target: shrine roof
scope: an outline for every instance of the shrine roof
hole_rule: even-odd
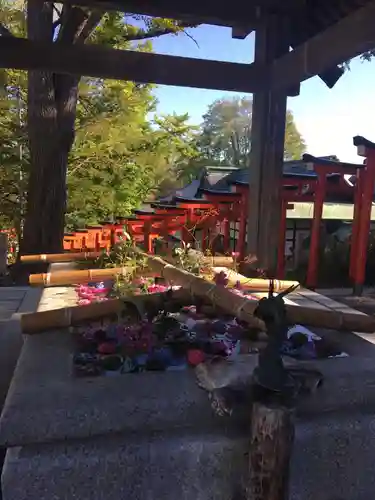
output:
[[[200,174],[197,179],[195,179],[189,184],[173,192],[166,196],[159,198],[158,201],[164,203],[173,202],[173,199],[177,196],[179,196],[186,199],[190,199],[195,197],[198,190],[201,184],[201,178],[202,174]]]
[[[229,8],[226,3],[221,3],[214,0],[190,0],[189,2],[182,0],[178,2],[174,0],[61,0],[65,3],[102,8],[106,10],[115,10],[152,16],[162,17],[228,26],[246,26],[249,21],[254,25],[254,14],[262,15],[271,14],[289,16],[291,20],[298,21],[299,26],[293,26],[293,33],[300,33],[309,28],[304,37],[310,37],[341,19],[366,4],[371,0],[312,0],[302,2],[298,0],[249,0],[245,2],[241,0],[233,0]]]
[[[189,202],[204,202],[202,199],[205,193],[217,194],[221,193],[224,196],[233,192],[233,186],[238,185],[249,185],[251,173],[251,168],[238,168],[231,166],[205,166],[194,181],[184,188],[178,190],[171,194],[166,198],[162,198],[153,203],[153,207],[176,207],[180,201]],[[332,155],[317,157],[312,157],[306,154],[305,159],[310,161],[298,160],[293,160],[284,162],[283,171],[284,178],[295,179],[304,179],[308,180],[315,179],[317,175],[312,166],[311,159],[321,160],[333,168],[336,163],[339,167],[343,165],[339,160],[336,155]],[[327,177],[333,181],[339,175],[332,171],[327,173]]]
[[[134,213],[138,215],[151,215],[155,214],[154,210],[135,210]]]
[[[189,1],[159,0],[61,0],[62,3],[92,7],[107,10],[117,10],[129,13],[160,17],[180,20],[188,26],[195,26],[201,24],[210,24],[230,27],[245,34],[238,37],[245,36],[262,25],[263,19],[271,15],[275,17],[276,21],[284,19],[290,28],[290,45],[293,49],[301,45],[365,6],[371,3],[371,0],[257,0],[233,0],[229,6],[224,2],[220,3],[214,0],[193,0]],[[333,63],[332,67],[320,74],[321,78],[331,89],[344,72],[342,67],[334,65],[338,62],[332,57]],[[354,34],[347,33],[347,45],[351,38],[355,38]]]
[[[201,189],[208,189],[218,191],[229,191],[232,184],[248,184],[250,180],[251,168],[219,167],[205,167],[205,174],[199,187]],[[316,173],[310,168],[310,163],[302,160],[284,161],[283,172],[284,177],[299,177],[312,178],[316,177]],[[319,159],[329,161],[333,163],[339,161],[336,155],[330,155],[328,156],[318,157]]]

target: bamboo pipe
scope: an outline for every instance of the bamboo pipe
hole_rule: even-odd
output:
[[[95,259],[100,257],[103,253],[101,252],[65,252],[67,253],[53,254],[25,255],[20,257],[21,263],[40,262],[47,262],[51,263],[62,262],[69,262],[73,261]],[[221,255],[209,256],[204,256],[202,253],[195,250],[190,250],[189,253],[198,254],[196,258],[200,258],[203,264],[213,266],[220,266],[231,267],[233,264],[233,257]],[[171,263],[176,263],[176,258],[169,256],[163,258],[167,261]]]
[[[50,263],[63,262],[68,262],[82,260],[96,259],[102,255],[102,252],[65,252],[67,253],[49,254],[27,255],[20,256],[20,260],[22,263],[39,262],[46,262]]]
[[[228,313],[233,315],[252,326],[264,330],[265,326],[263,322],[252,315],[258,303],[235,294],[224,287],[218,286],[183,270],[177,268],[158,257],[145,254],[139,251],[141,255],[147,257],[149,268],[162,276],[172,284],[178,284],[188,290],[191,294],[208,300]],[[337,311],[330,309],[320,309],[290,304],[286,304],[288,319],[291,324],[300,323],[315,327],[339,330],[367,332],[371,333],[375,332],[375,318],[367,315],[354,312]],[[84,317],[79,319],[88,319],[102,315],[100,306],[112,301],[85,306]],[[66,319],[61,326],[61,317],[54,324],[52,319],[47,316],[49,322],[48,327],[41,323],[45,329],[49,329],[66,325]],[[42,314],[53,313],[49,311]]]
[[[29,284],[32,286],[54,286],[74,284],[80,284],[92,282],[96,282],[114,278],[119,275],[128,275],[132,268],[126,267],[118,267],[114,268],[81,270],[58,271],[51,273],[30,274],[29,279]]]
[[[76,306],[33,313],[29,313],[21,315],[21,328],[23,334],[32,334],[54,329],[65,328],[76,325],[82,322],[90,320],[95,320],[106,316],[117,315],[121,313],[124,302],[119,299],[112,299],[110,300],[91,304],[84,306]]]
[[[149,267],[160,273],[170,284],[180,285],[188,289],[191,294],[199,297],[206,298],[218,307],[252,326],[264,329],[264,323],[253,316],[258,303],[235,294],[226,288],[206,281],[183,270],[178,269],[155,256],[147,256]],[[286,304],[287,316],[290,324],[301,323],[309,326],[336,330],[355,331],[371,333],[375,332],[375,317],[356,312],[337,311],[332,309],[313,308],[300,305]]]
[[[249,278],[242,275],[232,270],[225,267],[213,267],[213,271],[218,273],[223,271],[226,275],[230,284],[233,285],[237,282],[240,282],[240,284],[245,286],[251,290],[263,292],[268,292],[270,285],[270,279],[253,278]],[[274,292],[281,292],[286,290],[292,286],[298,286],[300,285],[298,281],[292,281],[278,280],[274,279]]]
[[[131,269],[126,267],[115,267],[113,268],[100,269],[78,270],[57,271],[48,273],[32,274],[29,277],[29,284],[32,286],[43,286],[47,287],[52,286],[57,286],[75,284],[81,284],[91,282],[113,279],[118,275],[128,275]],[[217,262],[225,262],[231,257],[221,256],[215,258]],[[206,257],[207,261],[212,262],[212,257]],[[145,275],[149,275],[146,270],[141,272]],[[171,260],[172,264],[174,261],[172,258]]]
[[[212,267],[215,266],[224,266],[228,268],[232,267],[234,264],[233,258],[230,256],[223,255],[207,256],[202,254],[204,253],[194,250],[190,250],[189,253],[192,256],[196,256],[203,265]],[[175,265],[177,259],[172,256],[163,256],[162,258],[167,262]]]
[[[75,306],[32,313],[26,313],[21,316],[21,328],[23,334],[33,334],[45,331],[71,327],[92,320],[98,320],[104,317],[117,316],[122,313],[127,304],[132,304],[142,311],[148,309],[160,301],[160,308],[166,302],[166,293],[155,293],[129,297],[129,299],[112,299],[105,301],[82,306]],[[173,291],[172,299],[188,302],[190,297],[187,291],[182,289]]]

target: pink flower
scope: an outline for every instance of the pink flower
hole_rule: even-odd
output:
[[[95,296],[90,293],[86,292],[78,292],[78,294],[79,298],[84,299],[93,299],[94,297]]]
[[[232,252],[231,257],[232,255],[233,260],[234,258],[235,260],[239,258],[240,254],[239,252]]]
[[[91,287],[89,291],[90,294],[95,295],[104,295],[108,293],[109,293],[110,289],[108,288],[99,288]]]
[[[92,302],[88,299],[82,299],[78,300],[78,305],[82,306],[87,305],[88,305]]]
[[[152,285],[147,288],[148,293],[152,294],[155,293],[162,293],[166,291],[169,288],[163,285],[158,285],[154,284],[156,285]]]

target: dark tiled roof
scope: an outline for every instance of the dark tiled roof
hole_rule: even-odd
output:
[[[222,167],[216,166],[208,166],[203,169],[202,181],[199,187],[202,189],[226,190],[228,189],[228,185],[227,178],[236,173],[239,169],[235,167],[226,166]]]
[[[230,186],[233,184],[249,184],[251,173],[251,168],[218,167],[206,167],[206,176],[203,177],[200,187],[202,189],[208,189],[224,191],[230,190]],[[309,170],[308,164],[302,160],[293,160],[291,161],[286,161],[283,168],[284,176],[292,176],[315,177],[316,175],[313,171]],[[335,161],[339,161],[337,157],[333,155],[320,157],[319,158]]]
[[[173,204],[182,198],[191,200],[196,199],[201,199],[203,196],[203,191],[220,192],[227,192],[231,191],[231,186],[237,184],[249,184],[251,173],[251,168],[239,168],[228,166],[206,166],[202,171],[196,180],[184,188],[177,191],[169,196],[168,199],[164,198],[158,201]],[[294,160],[284,162],[283,173],[286,178],[299,177],[308,179],[316,177],[316,173],[311,168],[311,164],[302,160]],[[317,158],[334,162],[340,162],[336,155],[330,155],[328,156],[322,156]]]

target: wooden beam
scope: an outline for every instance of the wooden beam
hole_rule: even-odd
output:
[[[219,2],[216,0],[191,0],[188,2],[172,0],[59,0],[59,3],[91,7],[95,6],[104,10],[116,10],[128,13],[133,13],[151,16],[183,20],[190,18],[194,18],[208,24],[216,24],[226,26],[234,26],[238,25],[242,26],[252,25],[257,22],[262,14],[271,12],[276,13],[284,13],[292,10],[296,5],[300,5],[301,0],[285,0],[281,2],[278,0],[248,0],[244,2],[241,0],[235,0],[229,9],[225,2]]]
[[[251,93],[264,87],[267,81],[266,68],[257,67],[253,64],[241,64],[179,57],[140,52],[110,49],[93,45],[82,46],[35,42],[29,40],[17,38],[0,37],[0,67],[28,70],[41,70],[64,74],[78,75],[123,80],[129,80],[141,83],[149,83],[221,90],[226,90]]]
[[[248,28],[236,27],[232,27],[232,38],[242,40],[243,40],[254,30],[249,30]]]
[[[271,72],[270,85],[271,89],[277,89],[288,88],[292,85],[297,84],[334,66],[375,48],[375,0],[373,0],[324,31],[318,34],[292,51],[276,60],[271,66]]]

